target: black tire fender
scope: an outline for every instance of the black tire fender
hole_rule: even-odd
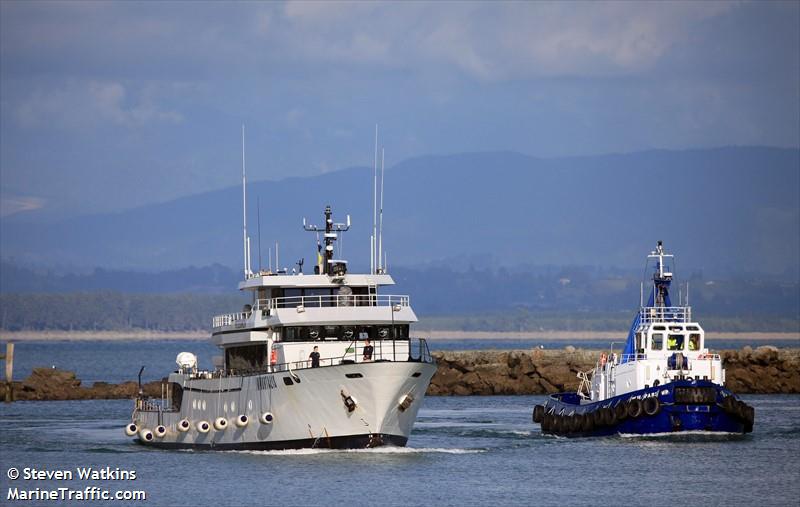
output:
[[[659,413],[661,408],[661,404],[658,397],[650,397],[645,399],[642,405],[645,414],[649,416],[653,416]]]

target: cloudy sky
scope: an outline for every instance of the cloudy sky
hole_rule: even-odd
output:
[[[248,162],[251,178],[272,179],[315,174],[353,165],[372,165],[374,125],[379,122],[388,165],[415,155],[507,149],[545,157],[669,148],[751,145],[797,147],[800,143],[800,14],[799,2],[496,2],[380,3],[290,2],[286,3],[1,1],[0,8],[0,162],[2,215],[21,217],[35,209],[43,218],[120,209],[237,184],[239,176],[241,123],[247,124]]]

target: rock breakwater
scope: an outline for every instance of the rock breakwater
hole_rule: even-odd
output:
[[[543,394],[575,390],[579,382],[576,373],[593,369],[601,351],[576,349],[567,346],[564,350],[458,351],[434,352],[438,367],[426,394],[431,395],[516,395]],[[726,387],[737,393],[777,394],[800,393],[800,349],[779,349],[769,345],[753,349],[729,350],[720,352],[726,371]],[[13,383],[14,400],[68,400],[133,398],[139,390],[136,381],[117,384],[97,382],[85,387],[74,372],[48,368],[36,368],[29,377],[22,381]],[[155,397],[161,396],[161,381],[154,381],[142,385],[145,394]],[[0,384],[0,389],[4,396],[5,385]]]
[[[576,390],[579,383],[577,372],[593,369],[601,352],[566,347],[562,350],[460,351],[434,352],[439,367],[428,390],[428,395],[506,395],[543,394]],[[780,349],[770,346],[764,346],[754,349],[748,347],[738,350],[722,350],[721,355],[726,372],[726,387],[737,393],[800,393],[800,349]]]

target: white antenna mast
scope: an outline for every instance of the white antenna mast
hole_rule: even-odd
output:
[[[243,202],[243,238],[244,260],[244,271],[245,279],[249,278],[252,273],[250,265],[249,239],[247,234],[246,219],[246,174],[245,151],[245,127],[242,123],[242,180]]]
[[[375,131],[374,165],[373,178],[373,225],[371,255],[371,274],[375,273],[379,262],[376,258],[377,250],[376,246],[377,236],[377,166],[378,144],[378,125],[376,122]]]
[[[378,250],[378,260],[379,264],[378,269],[378,273],[383,273],[385,269],[385,263],[383,262],[382,239],[382,231],[383,203],[384,187],[385,165],[384,167],[385,157],[385,149],[381,148],[381,155],[382,158],[381,163],[380,195],[379,214]]]

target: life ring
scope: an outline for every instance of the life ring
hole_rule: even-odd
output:
[[[630,399],[627,404],[627,413],[630,418],[634,419],[640,417],[642,413],[642,401],[639,399]]]
[[[604,351],[600,356],[600,363],[601,367],[604,367],[606,365],[608,357],[606,353]]]
[[[661,407],[660,400],[656,397],[649,397],[644,400],[642,405],[645,414],[649,416],[657,415],[660,411]]]

